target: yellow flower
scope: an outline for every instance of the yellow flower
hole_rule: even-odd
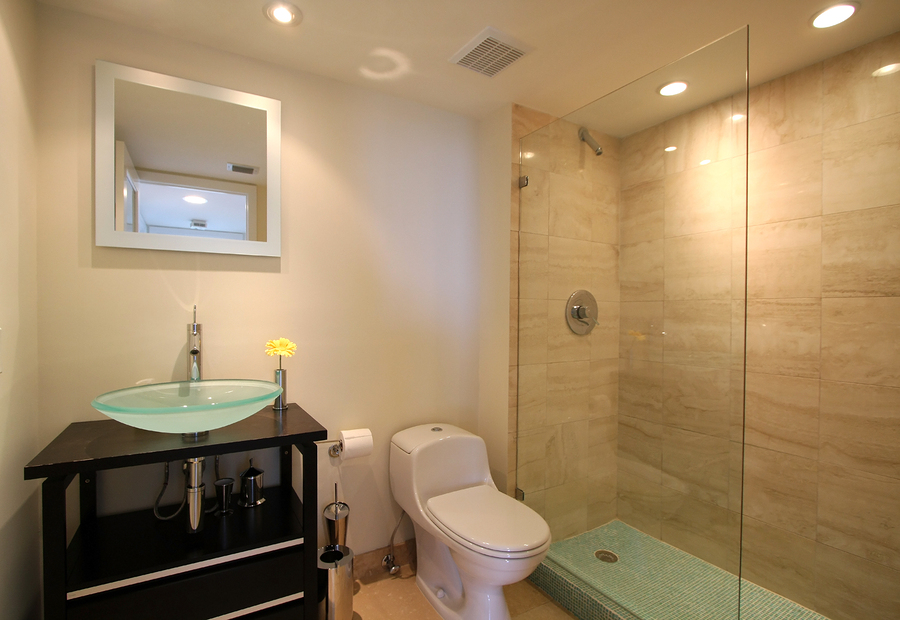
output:
[[[642,341],[646,340],[646,335],[642,334],[640,331],[634,330],[629,330],[627,334],[633,337],[638,341]]]
[[[270,356],[276,355],[289,357],[293,356],[297,349],[297,345],[288,339],[284,338],[278,338],[280,339],[267,341],[265,353]]]

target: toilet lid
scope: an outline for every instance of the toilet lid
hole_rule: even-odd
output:
[[[426,502],[426,511],[442,529],[471,544],[483,549],[507,553],[534,551],[546,544],[550,538],[550,530],[543,518],[527,506],[487,485],[478,485],[431,498]]]

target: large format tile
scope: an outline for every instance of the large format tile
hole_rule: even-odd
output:
[[[518,163],[521,157],[520,148],[520,140],[541,128],[546,126],[554,122],[557,118],[545,113],[537,111],[518,104],[513,104],[511,113],[512,121],[512,144],[511,163]]]
[[[821,385],[819,457],[820,461],[871,473],[900,479],[900,407],[900,388],[822,381]]]
[[[620,246],[619,265],[620,277],[619,275],[621,297],[622,301],[663,301],[665,281],[664,277],[665,243],[664,239],[658,239]]]
[[[529,364],[518,366],[518,385],[517,401],[518,405],[517,418],[518,430],[523,431],[548,425],[547,410],[547,364]]]
[[[747,332],[747,370],[760,373],[810,377],[815,378],[819,376],[821,327],[821,299],[752,300],[748,301]]]
[[[547,364],[547,416],[551,423],[561,423],[579,420],[584,420],[590,418],[590,361],[577,361]]]
[[[665,170],[663,157],[665,145],[664,129],[662,125],[656,125],[623,139],[621,145],[621,188],[625,190],[640,184],[664,178]]]
[[[547,236],[523,232],[519,232],[518,237],[518,280],[517,284],[520,299],[547,299],[549,282],[548,277],[549,264],[548,254],[549,240]]]
[[[590,367],[590,399],[589,412],[592,419],[599,418],[615,417],[618,412],[618,406],[619,394],[618,390],[619,376],[619,358],[608,359],[592,360]]]
[[[730,457],[730,442],[725,438],[715,437],[671,427],[665,425],[662,436],[662,486],[727,509],[729,501]]]
[[[742,529],[742,578],[768,589],[809,608],[813,608],[815,604],[815,574],[816,544],[815,540],[802,537],[751,518],[744,518]]]
[[[731,228],[733,187],[731,162],[727,160],[693,168],[665,177],[665,237],[678,236]]]
[[[582,337],[588,340],[590,345],[590,359],[595,360],[615,358],[619,354],[620,308],[618,302],[598,301],[596,323],[590,334]],[[560,322],[565,323],[564,319]]]
[[[695,234],[665,239],[665,300],[730,299],[732,294],[732,230],[727,229],[705,233]]]
[[[663,429],[662,425],[620,415],[618,419],[618,471],[641,477],[657,484],[661,484],[662,444],[662,437]]]
[[[651,362],[636,360],[620,359],[618,392],[619,396],[619,414],[648,421],[659,423],[663,422],[663,391],[664,385],[663,364],[659,362]]]
[[[591,240],[592,234],[592,223],[594,206],[591,195],[591,184],[584,180],[558,175],[551,174],[549,188],[549,235],[573,239]]]
[[[824,463],[819,465],[818,482],[818,512],[817,541],[900,571],[900,479],[886,477]]]
[[[747,444],[817,460],[819,443],[819,379],[751,373],[746,376],[746,397],[745,440]]]
[[[823,544],[818,544],[816,552],[816,610],[832,620],[892,620],[900,617],[900,572],[866,560]]]
[[[666,425],[698,433],[724,438],[728,438],[730,434],[731,394],[731,370],[725,369],[709,368],[664,364],[664,387],[663,420]]]
[[[823,213],[827,214],[900,204],[900,174],[896,174],[900,166],[900,113],[826,132],[823,139]]]
[[[745,449],[744,494],[744,514],[748,516],[807,538],[816,539],[816,498],[817,462],[813,460],[748,445]]]
[[[620,298],[619,267],[619,250],[618,246],[605,243],[590,243],[590,264],[591,272],[590,289],[598,302],[618,302]],[[572,289],[565,297],[566,299],[576,289]]]
[[[844,127],[876,118],[900,112],[900,77],[896,74],[875,78],[872,73],[883,66],[897,62],[900,57],[900,33],[894,33],[824,61],[823,84],[823,108],[825,129]]]
[[[619,341],[620,347],[619,356],[626,359],[631,360],[662,361],[664,337],[663,331],[664,319],[664,305],[662,301],[656,302],[621,302],[620,327],[620,336]]]
[[[662,502],[661,540],[725,570],[736,574],[739,568],[738,563],[740,544],[740,515],[725,508],[664,488]]]
[[[547,308],[548,302],[544,299],[520,299],[518,304],[519,308],[518,321],[519,326],[518,335],[518,365],[539,364],[547,363],[548,341]]]
[[[618,471],[617,486],[617,506],[618,518],[629,525],[656,538],[661,537],[661,501],[662,485],[623,471]]]
[[[664,359],[666,363],[706,367],[729,368],[731,363],[732,304],[731,300],[702,300],[698,301],[666,301],[664,311]]]
[[[581,289],[591,290],[593,284],[594,270],[592,262],[593,254],[593,245],[590,241],[567,239],[550,236],[549,241],[549,299],[567,299],[575,291]]]
[[[662,179],[644,183],[622,191],[621,196],[620,231],[620,244],[626,244],[663,239],[665,232],[665,192],[664,181]]]
[[[823,298],[822,315],[822,346],[821,375],[822,379],[900,387],[900,297],[867,297],[863,298]]]
[[[827,297],[878,296],[900,296],[900,243],[900,205],[881,208],[876,208],[824,216],[822,230],[822,294]]]
[[[764,298],[775,299],[813,297],[821,297],[822,249],[821,217],[806,218],[749,227],[747,289],[749,298]]]
[[[551,363],[556,362],[582,361],[591,359],[591,339],[587,336],[577,334],[570,329],[565,317],[567,302],[563,300],[549,300],[547,304],[547,328],[548,340],[547,361]],[[608,328],[604,331],[608,332],[612,331],[617,337],[619,325],[615,324],[612,329]],[[614,356],[617,349],[612,349],[608,357]],[[595,327],[595,331],[601,328]]]
[[[818,134],[822,132],[822,77],[823,65],[819,63],[808,67],[753,88],[749,91],[749,149],[751,153]]]
[[[518,178],[516,178],[516,193],[518,197],[519,213],[518,228],[520,232],[524,232],[542,235],[547,235],[549,230],[549,207],[551,174],[538,168],[522,165],[520,175],[528,177],[528,185],[522,188],[518,188]]]
[[[822,214],[822,135],[815,135],[808,138],[791,142],[751,154],[749,159],[748,176],[748,216],[750,225],[754,225],[817,216]]]
[[[701,161],[720,161],[734,156],[736,149],[732,103],[733,98],[729,97],[665,121],[664,126],[666,146],[677,146],[674,152],[667,152],[664,159],[666,174],[673,174],[699,166]]]

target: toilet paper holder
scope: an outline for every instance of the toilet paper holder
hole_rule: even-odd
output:
[[[340,431],[341,436],[340,439],[324,440],[315,443],[322,445],[327,444],[331,444],[328,450],[328,454],[333,458],[341,458],[343,453],[347,447],[345,444],[345,439],[352,443],[356,442],[359,436],[368,436],[369,442],[368,451],[363,451],[360,455],[358,446],[354,445],[351,449],[353,453],[350,458],[367,455],[371,453],[371,431],[368,429],[357,429],[350,431]]]
[[[343,449],[343,444],[341,440],[327,440],[320,443],[329,443],[333,444],[329,447],[328,452],[329,456],[335,458],[339,458],[341,453]]]

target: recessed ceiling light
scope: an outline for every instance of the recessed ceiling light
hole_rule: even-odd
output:
[[[819,12],[813,17],[812,24],[815,28],[828,28],[844,22],[852,16],[856,10],[857,4],[846,3],[832,6]]]
[[[183,198],[184,201],[189,203],[198,205],[208,203],[207,199],[200,196],[194,195],[188,195]]]
[[[302,14],[298,8],[289,2],[278,1],[266,4],[263,9],[266,16],[275,23],[282,25],[298,25],[302,20]]]
[[[701,165],[706,165],[712,162],[711,161],[710,159],[704,159],[698,164]]]
[[[874,77],[880,77],[892,74],[900,71],[900,63],[894,63],[882,67],[873,72],[872,75]]]
[[[665,96],[671,96],[679,94],[685,91],[688,85],[684,82],[676,81],[665,85],[659,89],[659,94]]]
[[[671,152],[677,150],[677,147],[675,146],[669,146],[664,149],[667,152]]]

